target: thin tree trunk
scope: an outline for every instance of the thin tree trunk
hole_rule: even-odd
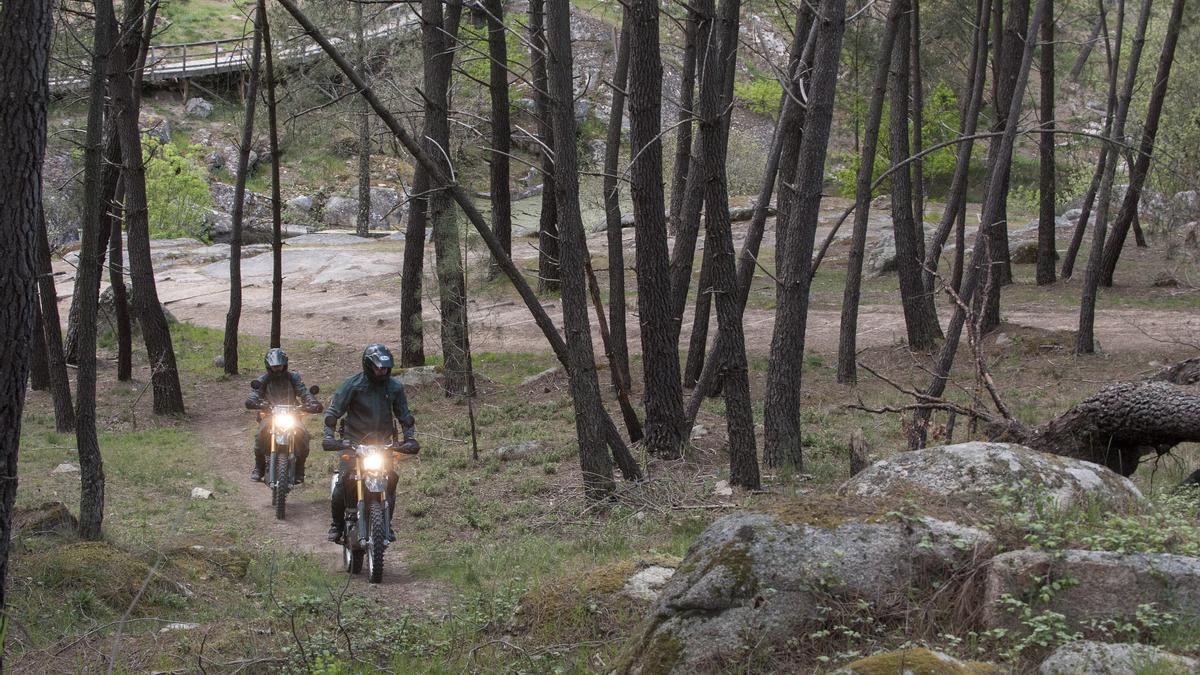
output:
[[[684,440],[681,425],[683,415],[678,343],[672,336],[671,295],[662,175],[661,112],[662,69],[659,40],[658,0],[634,0],[630,5],[629,35],[630,39],[629,97],[630,119],[631,190],[635,219],[636,266],[643,368],[645,420],[645,447],[653,454],[668,458],[680,457]]]
[[[279,347],[281,343],[282,319],[282,228],[280,182],[280,153],[278,139],[276,87],[273,57],[273,48],[265,0],[258,0],[258,21],[261,26],[266,80],[268,124],[272,187],[271,198],[272,228],[272,291],[270,341],[270,347]]]
[[[504,253],[490,226],[476,206],[467,190],[442,173],[434,160],[365,83],[358,77],[350,64],[320,31],[291,0],[279,0],[279,4],[291,15],[333,61],[337,67],[360,92],[380,119],[404,148],[429,175],[431,182],[448,186],[448,190],[482,239],[492,256],[500,261],[506,275],[532,315],[534,320],[565,370],[570,374],[575,366],[575,362],[562,336],[516,265]],[[605,410],[601,406],[598,412],[605,439],[626,480],[641,480],[643,474]]]
[[[1102,147],[1093,175],[1081,206],[1081,212],[1074,229],[1064,257],[1061,273],[1062,279],[1070,279],[1073,274],[1073,270],[1085,233],[1086,229],[1105,168],[1108,153]],[[1111,128],[1112,111],[1109,110],[1106,119],[1104,134],[1106,136]]]
[[[605,316],[601,292],[590,259],[585,265],[588,287],[602,340],[609,363],[614,387],[623,419],[631,441],[636,443],[643,438],[642,425],[629,399],[630,380],[615,367],[614,358],[615,346]]]
[[[1009,124],[1017,125],[1020,120],[1007,118],[1007,110],[1015,87],[1014,81],[1026,40],[1031,0],[1010,0],[1002,42],[1000,70],[1001,75],[996,83],[997,117],[994,127],[996,131]],[[991,242],[989,249],[995,282],[992,286],[990,296],[987,300],[985,315],[980,331],[988,332],[999,324],[999,309],[1000,287],[1012,283],[1012,278],[1008,229],[1007,197],[1001,205],[1000,216],[991,230]],[[1011,179],[1011,167],[1006,167],[1002,179],[1002,190],[1005,195],[1009,194]],[[992,151],[998,147],[998,137],[993,137],[991,145]]]
[[[57,292],[53,276],[52,263],[44,214],[39,205],[37,233],[37,269],[42,316],[48,351],[48,361],[51,381],[50,385],[55,414],[56,430],[60,433],[72,433],[75,429],[75,415],[63,346]]]
[[[31,391],[45,391],[49,389],[50,379],[47,349],[42,313],[40,309],[40,301],[35,295],[33,324],[34,328],[31,332],[29,344],[29,367],[28,386]]]
[[[609,319],[612,339],[610,360],[614,387],[621,380],[627,383],[631,380],[629,362],[626,321],[625,266],[618,177],[620,150],[628,74],[629,50],[629,15],[625,11],[618,45],[605,149],[603,195],[605,208],[609,290]]]
[[[105,82],[110,70],[108,60],[114,52],[115,19],[111,0],[97,0],[94,4],[95,22],[88,112],[84,153],[84,215],[73,305],[78,304],[76,400],[76,442],[81,471],[79,534],[83,539],[98,539],[101,534],[105,488],[103,466],[96,426],[96,325],[99,283],[101,271],[99,231],[104,221],[102,162],[106,147],[103,137],[104,130]]]
[[[141,326],[152,373],[153,408],[156,415],[184,413],[182,394],[169,327],[156,290],[151,256],[145,180],[138,115],[137,97],[133,90],[134,64],[127,56],[131,49],[116,49],[110,82],[117,132],[120,140],[123,163],[122,174],[125,187],[125,216],[133,291],[131,307]],[[142,0],[130,0],[126,7],[127,16],[141,16]],[[125,40],[140,40],[140,33],[125,31]]]
[[[0,347],[5,357],[0,363],[0,469],[5,479],[0,482],[0,640],[8,629],[7,575],[12,534],[12,520],[18,483],[18,463],[30,344],[34,335],[37,306],[37,253],[42,191],[41,174],[46,137],[46,113],[49,96],[48,68],[53,21],[51,2],[8,2],[0,14],[0,89],[6,94],[0,98],[0,175],[5,194],[0,200],[0,247],[6,259],[0,269]],[[3,664],[4,645],[0,642],[0,669]]]
[[[800,119],[796,127],[797,133],[790,133],[783,136],[778,166],[775,230],[776,258],[780,259],[786,255],[786,227],[790,220],[790,214],[795,202],[795,192],[793,184],[795,180],[801,142],[805,109],[801,108],[798,112]],[[811,55],[805,56],[808,40],[815,40],[815,35],[810,30],[803,47],[798,38],[794,38],[789,60],[789,69],[796,74],[797,81],[807,81],[811,74],[807,72],[811,63]],[[798,13],[796,28],[811,24],[811,7],[804,3]],[[799,96],[799,86],[792,95]]]
[[[1047,0],[1051,3],[1047,9],[1048,19],[1043,22],[1041,34],[1042,42],[1040,54],[1040,104],[1039,109],[1043,131],[1040,137],[1039,196],[1039,216],[1036,279],[1037,285],[1048,285],[1056,282],[1056,207],[1055,106],[1055,83],[1054,56],[1055,22],[1052,0]]]
[[[1094,327],[1094,317],[1103,249],[1107,235],[1108,214],[1111,206],[1112,188],[1119,156],[1117,147],[1111,142],[1105,142],[1104,149],[1108,158],[1098,194],[1096,218],[1081,295],[1080,314],[1075,349],[1076,354],[1089,354],[1095,352]],[[1110,132],[1105,137],[1114,141],[1124,137],[1125,114],[1128,109],[1128,102],[1123,93],[1118,99],[1117,82],[1120,72],[1120,59],[1123,36],[1125,8],[1124,0],[1118,0],[1118,15],[1116,32],[1109,56],[1110,67],[1109,110],[1114,112]],[[1131,53],[1130,69],[1126,80],[1130,89],[1136,72],[1138,53]],[[1139,19],[1139,27],[1148,17],[1144,16]],[[1143,14],[1147,16],[1149,7],[1144,6]]]
[[[998,153],[989,156],[989,186],[982,209],[979,228],[976,232],[971,266],[965,270],[958,293],[964,300],[973,297],[982,273],[984,253],[987,246],[989,225],[999,217],[999,202],[1003,196],[1003,190],[999,188],[1002,174],[1010,163],[1018,125],[1012,124],[1005,127]],[[935,362],[933,377],[924,392],[927,396],[940,397],[945,389],[958,347],[967,313],[962,305],[955,303],[942,347]],[[1016,120],[1020,118],[1036,40],[1029,40],[1025,44],[1006,119]],[[909,442],[912,449],[924,448],[930,411],[922,410],[914,414]],[[1037,0],[1028,28],[1031,35],[1036,35],[1046,14],[1047,0]]]
[[[111,233],[109,237],[109,272],[110,286],[112,290],[118,349],[117,380],[124,382],[132,380],[132,332],[130,308],[125,278],[124,254],[121,229],[123,217],[115,215],[110,218]],[[124,203],[124,190],[123,185],[117,189],[118,202]],[[121,208],[123,215],[123,208],[114,203],[113,209]]]
[[[685,8],[687,15],[684,32],[684,51],[680,83],[679,106],[675,128],[676,137],[668,221],[668,226],[672,235],[678,234],[680,218],[691,161],[691,152],[693,141],[693,122],[695,115],[694,106],[699,45],[701,38],[701,23],[707,20],[701,16],[688,4]]]
[[[400,305],[401,323],[400,327],[401,343],[400,365],[404,368],[425,365],[422,308],[423,265],[427,232],[428,194],[430,183],[427,170],[421,164],[414,169],[414,175],[408,224],[406,229],[401,278]]]
[[[1104,248],[1100,269],[1100,283],[1107,287],[1112,287],[1116,265],[1131,225],[1136,225],[1138,205],[1148,170],[1171,69],[1172,61],[1161,58],[1152,91],[1141,142],[1141,151],[1130,167],[1130,182],[1123,198],[1123,204]],[[1127,74],[1121,104],[1127,112],[1132,92],[1135,69],[1145,42],[1145,22],[1150,12],[1150,1],[1146,0],[1132,46],[1131,67]],[[1168,34],[1164,42],[1164,57],[1169,46],[1173,58],[1178,27],[1168,24]],[[1117,139],[1124,140],[1123,135]]]
[[[555,148],[556,198],[560,220],[562,304],[569,357],[572,363],[569,374],[585,493],[589,498],[600,499],[613,490],[611,463],[607,451],[602,406],[593,353],[583,268],[587,252],[579,206],[578,173],[575,143],[567,141],[576,137],[574,109],[570,19],[570,8],[567,0],[548,0],[546,18],[547,71],[554,137],[563,141]]]
[[[923,255],[917,240],[923,236],[914,220],[912,209],[913,197],[909,170],[905,168],[893,173],[891,179],[891,210],[896,251],[896,263],[907,334],[910,350],[925,351],[931,349],[941,335],[931,293],[927,292],[922,279],[921,262]],[[895,165],[909,157],[908,100],[910,90],[909,81],[911,46],[910,13],[905,0],[893,0],[905,7],[897,26],[898,43],[893,51],[890,90],[890,153]]]
[[[512,213],[510,190],[510,174],[511,132],[506,31],[504,24],[502,0],[486,0],[490,70],[489,89],[491,108],[491,146],[489,182],[490,186],[492,226],[506,253],[511,257]],[[494,261],[489,267],[489,278],[495,278],[501,274],[498,264]]]
[[[830,133],[845,19],[845,0],[824,0],[816,19],[819,29],[797,179],[797,201],[786,231],[786,256],[778,261],[777,312],[768,365],[766,393],[764,399],[764,461],[768,467],[790,466],[802,471],[803,463],[800,411],[801,380],[810,289],[812,259],[827,149]]]
[[[534,97],[538,120],[537,126],[540,149],[543,186],[539,219],[539,256],[538,263],[539,291],[545,293],[556,293],[560,287],[560,240],[558,226],[556,172],[554,159],[555,145],[554,129],[550,119],[552,103],[548,99],[548,82],[544,0],[529,0],[531,65],[535,92]]]
[[[874,166],[890,67],[901,13],[905,10],[903,2],[897,1],[890,5],[886,25],[882,34],[876,65],[872,94],[865,123],[862,150],[856,178],[855,217],[848,260],[839,334],[838,369],[837,380],[841,383],[853,383],[857,381],[857,324],[861,293],[862,269],[868,228]]]
[[[683,386],[688,389],[693,389],[703,370],[708,332],[711,316],[712,283],[711,278],[712,265],[711,258],[712,247],[706,236],[702,259],[698,290],[694,308],[693,324],[683,376]]]
[[[370,162],[371,154],[370,119],[369,108],[364,100],[359,99],[357,107],[358,127],[358,199],[356,219],[356,234],[361,237],[366,237],[369,233],[371,209]],[[367,80],[366,61],[366,51],[364,35],[363,2],[354,2],[355,47],[357,69],[362,79]]]
[[[925,287],[930,293],[934,292],[934,281],[944,246],[957,220],[964,218],[970,165],[975,140],[968,140],[957,145],[955,168],[947,198],[947,203],[932,241],[926,251],[923,274]],[[989,28],[992,2],[1001,0],[977,0],[976,28],[972,53],[970,59],[968,84],[961,111],[960,134],[969,137],[973,136],[977,129],[986,81]],[[956,256],[962,251],[956,229]],[[961,268],[956,268],[958,273],[961,279]],[[853,352],[843,352],[844,357]]]
[[[912,0],[911,22],[910,55],[911,81],[912,154],[918,157],[912,164],[912,209],[915,222],[916,241],[919,261],[924,259],[925,181],[923,166],[923,160],[919,158],[923,150],[923,115],[924,109],[921,46],[920,0]]]
[[[251,65],[243,126],[239,147],[232,212],[230,251],[230,304],[226,318],[223,353],[224,371],[227,375],[238,375],[238,334],[242,302],[241,257],[242,236],[244,225],[244,213],[245,187],[249,170],[249,158],[253,137],[261,60],[262,36],[260,28],[256,20],[253,37]]]
[[[106,210],[114,200],[119,174],[118,167],[122,161],[120,148],[110,112],[105,121],[105,143],[102,156],[101,177],[101,191],[99,197],[102,201]],[[78,334],[80,323],[80,317],[76,308],[81,307],[79,293],[90,284],[81,285],[76,282],[73,292],[72,302],[68,314],[67,333],[65,347],[67,362],[71,364],[78,364]],[[96,247],[99,257],[94,272],[97,276],[94,285],[98,292],[107,250],[110,228],[101,226],[100,231],[93,234],[97,237]]]
[[[1081,46],[1081,50],[1074,63],[1070,72],[1070,81],[1077,82],[1090,56],[1099,37],[1104,21],[1104,14],[1106,13],[1107,5],[1103,4],[1089,37]]]

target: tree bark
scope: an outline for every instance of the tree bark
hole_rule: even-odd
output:
[[[358,200],[356,218],[356,234],[361,237],[369,235],[371,207],[370,182],[370,164],[371,152],[370,119],[369,108],[365,101],[360,98],[357,105],[358,149]],[[355,51],[358,71],[363,80],[367,80],[366,59],[366,49],[364,35],[363,2],[354,2]]]
[[[406,230],[401,279],[400,304],[401,322],[400,329],[401,341],[400,366],[407,367],[420,366],[425,364],[422,306],[423,265],[427,232],[428,195],[430,184],[427,170],[419,164],[414,171],[409,218]]]
[[[699,45],[702,37],[706,38],[709,22],[708,18],[699,15],[690,4],[685,7],[687,14],[684,32],[684,51],[680,82],[679,107],[676,119],[675,131],[676,135],[674,159],[669,206],[668,226],[672,235],[678,234],[679,223],[692,157],[694,106]],[[701,34],[702,26],[705,34]]]
[[[619,388],[618,381],[631,382],[626,322],[625,267],[618,175],[629,61],[629,14],[624,12],[617,53],[617,60],[614,71],[609,123],[606,137],[603,184],[608,260],[609,304],[608,314],[611,334],[610,361],[614,386]]]
[[[1130,184],[1124,196],[1122,205],[1111,234],[1105,246],[1101,266],[1100,282],[1106,286],[1112,286],[1116,266],[1131,224],[1136,227],[1141,190],[1147,176],[1156,138],[1180,29],[1179,24],[1182,19],[1182,3],[1178,0],[1172,3],[1171,13],[1144,124],[1140,150],[1131,168]],[[1140,42],[1144,42],[1144,32],[1139,24],[1139,37],[1135,38],[1134,49],[1140,51]],[[1131,78],[1126,83],[1126,92],[1131,91]]]
[[[924,284],[928,292],[934,292],[934,281],[944,246],[956,222],[965,218],[966,196],[971,158],[974,146],[974,139],[959,143],[956,152],[955,168],[947,198],[947,202],[931,244],[926,251],[923,274]],[[970,137],[976,134],[986,81],[989,27],[992,2],[1001,0],[978,0],[976,14],[976,28],[970,62],[968,83],[961,110],[960,135]],[[955,259],[961,258],[959,229],[955,229],[956,235]],[[953,273],[961,280],[961,265],[957,265]],[[846,358],[854,352],[842,352]]]
[[[912,209],[913,200],[909,169],[905,168],[893,173],[891,177],[891,208],[896,254],[896,263],[909,347],[917,351],[926,351],[932,348],[941,334],[931,292],[927,292],[922,279],[921,261],[923,257],[918,238],[923,239],[923,229],[914,220]],[[897,25],[898,42],[891,58],[890,113],[889,127],[891,156],[895,165],[909,158],[908,100],[910,89],[908,74],[910,70],[911,36],[909,7],[905,0],[893,0],[904,7]]]
[[[29,367],[28,386],[31,391],[45,391],[49,389],[50,379],[47,348],[43,326],[44,320],[40,308],[40,302],[35,296],[33,326],[29,340]]]
[[[1040,104],[1039,109],[1043,131],[1040,137],[1039,150],[1039,217],[1036,268],[1036,281],[1038,285],[1048,285],[1056,282],[1056,207],[1055,106],[1055,75],[1054,56],[1055,22],[1052,0],[1047,10],[1048,18],[1043,24],[1041,34],[1042,42],[1040,54]]]
[[[614,358],[615,346],[606,320],[599,285],[589,259],[585,265],[588,287],[602,340],[612,373],[613,384],[627,431],[632,442],[639,442],[644,436],[641,423],[629,399],[630,380],[615,367]]]
[[[112,289],[118,348],[117,380],[125,382],[132,380],[132,331],[128,290],[125,283],[124,255],[121,230],[123,217],[115,214],[109,218],[111,231],[109,238],[109,271],[110,285]],[[123,188],[118,187],[118,202],[124,202]],[[123,208],[114,203],[113,210],[121,208],[123,214]]]
[[[511,131],[506,30],[504,25],[502,0],[486,0],[488,33],[489,69],[489,89],[491,108],[491,140],[492,150],[489,167],[492,226],[506,253],[511,257],[512,213],[510,190],[510,175]],[[489,267],[489,278],[496,278],[501,273],[498,265],[494,260]]]
[[[75,416],[63,345],[56,285],[53,276],[52,263],[44,214],[39,207],[37,229],[37,269],[41,309],[48,352],[48,362],[51,380],[50,385],[55,414],[56,430],[60,433],[72,433],[75,429]]]
[[[156,290],[151,256],[145,180],[138,115],[137,97],[133,89],[135,63],[128,58],[129,49],[116,49],[109,78],[123,163],[122,173],[126,193],[125,212],[133,296],[132,309],[141,327],[152,372],[153,410],[159,415],[184,413],[184,404],[169,327]],[[131,0],[126,9],[128,16],[141,16],[142,0]],[[140,40],[140,32],[125,31],[124,40]]]
[[[855,215],[848,261],[839,335],[838,368],[837,380],[841,383],[853,383],[857,381],[857,323],[861,293],[862,268],[865,251],[874,167],[888,78],[900,16],[904,9],[903,1],[890,4],[886,26],[881,36],[872,93],[864,128],[864,136],[861,147],[862,152],[856,177]]]
[[[537,112],[543,186],[539,219],[539,257],[538,262],[539,292],[554,293],[560,289],[560,253],[559,216],[557,212],[554,126],[551,122],[552,104],[548,96],[547,53],[545,23],[545,0],[529,0],[531,65],[535,92],[534,97]]]
[[[668,458],[680,457],[684,440],[681,425],[683,415],[678,343],[672,336],[671,296],[662,175],[661,112],[662,69],[659,40],[658,2],[654,0],[634,0],[630,5],[630,55],[629,84],[631,181],[635,226],[636,263],[639,317],[643,355],[644,401],[646,419],[644,444],[650,453]]]
[[[266,80],[269,145],[271,157],[271,173],[272,185],[271,202],[272,224],[272,292],[270,342],[272,349],[281,345],[282,315],[282,228],[280,182],[280,153],[278,139],[276,85],[273,54],[273,46],[265,0],[258,0],[258,21],[261,26]]]
[[[965,271],[958,294],[965,300],[974,297],[982,272],[982,263],[987,243],[989,224],[995,222],[1000,213],[999,202],[1005,195],[999,187],[1003,172],[1010,163],[1018,125],[1013,124],[1005,127],[998,153],[989,156],[989,169],[990,180],[974,242],[972,264]],[[929,396],[940,397],[945,389],[967,315],[964,307],[956,303],[945,334],[945,339],[934,366],[933,378],[924,393]],[[1036,40],[1026,41],[1006,119],[1016,120],[1020,118]],[[914,431],[910,436],[910,449],[924,448],[930,411],[924,410],[915,413],[911,424]],[[1049,0],[1037,0],[1028,29],[1031,34],[1037,34],[1046,14],[1046,6]]]
[[[711,256],[712,246],[706,237],[702,259],[697,296],[695,300],[692,332],[689,338],[688,351],[683,376],[683,387],[689,389],[693,389],[702,373],[707,345],[707,338],[711,315],[712,295],[711,272],[712,267]]]
[[[98,539],[101,534],[105,488],[103,466],[96,426],[96,327],[98,292],[101,271],[99,231],[104,223],[102,160],[105,153],[104,130],[105,82],[110,70],[108,61],[113,51],[115,19],[111,0],[98,0],[94,3],[95,21],[84,158],[84,215],[81,234],[81,247],[76,277],[73,307],[78,303],[76,401],[76,442],[81,471],[79,534],[83,539]]]
[[[999,75],[995,83],[996,117],[993,128],[998,131],[1006,126],[1018,124],[1020,120],[1006,116],[1014,89],[1014,83],[1026,40],[1030,7],[1030,0],[1010,0],[1000,50]],[[999,324],[999,305],[1000,287],[1012,283],[1012,277],[1009,244],[1006,198],[1001,204],[997,220],[990,231],[991,241],[989,248],[992,273],[996,282],[992,286],[991,296],[987,300],[984,319],[981,330],[987,333]],[[1007,195],[1010,188],[1011,166],[1005,168],[1001,178],[1003,194]],[[1000,137],[993,137],[989,152],[997,150]]]
[[[576,145],[569,140],[576,138],[569,2],[566,0],[547,0],[546,20],[547,71],[554,137],[561,141],[555,149],[555,191],[561,240],[561,273],[563,313],[569,358],[572,364],[569,374],[585,493],[591,499],[601,499],[613,490],[612,469],[606,446],[603,410],[597,378],[588,317],[586,290],[583,270],[587,252],[579,205]]]
[[[797,201],[787,228],[786,256],[778,262],[777,311],[770,352],[764,408],[764,462],[770,467],[789,465],[801,471],[803,466],[800,412],[801,379],[811,279],[811,268],[816,226],[819,213],[826,155],[830,132],[845,18],[845,0],[824,0],[817,15],[817,43],[797,179]]]
[[[1081,207],[1081,213],[1077,221],[1065,254],[1061,271],[1061,278],[1066,279],[1072,278],[1074,265],[1084,237],[1089,219],[1106,165],[1107,154],[1103,146]],[[1111,127],[1112,112],[1111,108],[1106,115],[1106,123],[1103,135],[1107,135]]]
[[[226,318],[223,353],[224,371],[227,375],[238,375],[238,334],[242,304],[241,251],[244,215],[245,187],[249,170],[249,158],[253,137],[261,62],[262,38],[260,27],[256,19],[253,36],[252,57],[243,125],[239,147],[232,212],[230,251],[230,304]]]
[[[923,150],[923,111],[924,105],[921,48],[920,0],[911,0],[912,5],[911,18],[910,59],[911,79],[912,154],[918,157],[912,164],[912,211],[914,216],[918,261],[924,259],[925,181],[921,154]]]
[[[5,480],[0,481],[0,610],[7,608],[7,579],[13,512],[18,484],[18,461],[30,345],[35,330],[38,225],[41,211],[41,173],[46,137],[46,113],[49,96],[48,68],[53,20],[52,4],[43,0],[6,4],[0,15],[0,87],[6,94],[0,98],[0,127],[6,131],[0,137],[0,179],[5,187],[0,203],[0,250],[4,250],[5,264],[0,267],[0,345],[5,357],[0,363],[0,462]],[[8,628],[8,612],[0,612],[0,638]],[[0,643],[0,667],[4,656]]]
[[[1077,82],[1093,50],[1105,22],[1105,15],[1107,8],[1107,2],[1101,4],[1100,13],[1097,17],[1089,37],[1081,46],[1081,50],[1074,63],[1070,72],[1070,81]]]

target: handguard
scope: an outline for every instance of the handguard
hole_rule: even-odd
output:
[[[396,446],[395,450],[401,454],[416,455],[420,453],[420,444],[414,439],[410,438],[405,440]]]
[[[322,443],[322,449],[325,451],[338,451],[349,445],[348,441],[336,439],[331,437],[324,437]]]

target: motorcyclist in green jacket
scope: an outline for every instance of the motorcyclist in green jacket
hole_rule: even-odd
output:
[[[381,344],[372,344],[365,349],[362,356],[362,372],[347,378],[338,388],[324,418],[324,449],[337,449],[341,444],[335,437],[335,427],[341,418],[340,436],[345,443],[392,443],[396,441],[395,421],[399,423],[403,431],[402,451],[413,455],[420,449],[415,439],[415,422],[408,405],[403,384],[390,376],[395,361],[387,347]],[[338,474],[331,490],[331,512],[332,520],[328,535],[329,541],[338,541],[341,536],[341,524],[346,506],[349,478],[353,465],[353,461],[339,460]],[[389,479],[387,494],[389,513],[394,513],[396,476]],[[389,541],[395,539],[389,522]]]
[[[301,405],[308,413],[319,413],[323,408],[304,384],[299,373],[288,370],[288,356],[281,348],[272,348],[264,356],[265,373],[257,378],[258,388],[253,388],[245,403],[246,409],[257,410],[267,409],[272,405]],[[250,481],[261,481],[264,475],[267,451],[270,446],[269,434],[271,427],[270,417],[263,415],[260,420],[254,447],[255,466],[250,475]],[[309,435],[304,426],[297,428],[296,445],[296,483],[304,483],[306,459],[309,453]]]

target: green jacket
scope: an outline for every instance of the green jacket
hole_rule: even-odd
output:
[[[335,433],[334,426],[337,420],[344,418],[341,437],[356,443],[368,438],[376,442],[390,442],[395,436],[393,419],[398,420],[403,428],[406,440],[415,437],[414,421],[408,405],[403,384],[393,377],[381,382],[373,381],[362,372],[346,379],[338,388],[330,405],[326,410],[324,436],[332,439]]]
[[[249,409],[256,408],[258,403],[265,401],[274,405],[303,405],[313,407],[319,406],[303,382],[299,373],[294,371],[286,371],[280,374],[266,372],[257,379],[261,386],[258,390],[253,390],[245,405]]]

